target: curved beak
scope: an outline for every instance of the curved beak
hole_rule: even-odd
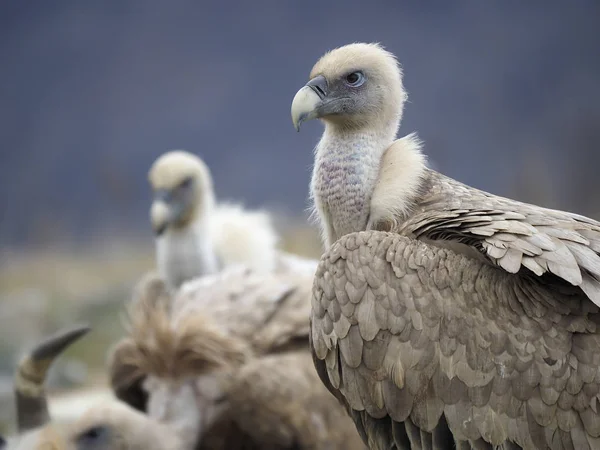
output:
[[[163,200],[156,199],[152,204],[150,212],[150,217],[152,226],[154,233],[158,236],[162,235],[166,229],[173,220],[173,216],[172,211],[169,205]]]
[[[58,333],[46,339],[35,348],[20,362],[15,379],[15,389],[17,420],[18,429],[21,433],[28,430],[42,426],[50,421],[47,401],[44,389],[44,384],[47,373],[54,360],[68,347],[74,342],[91,330],[89,326],[78,326]]]
[[[156,236],[161,236],[169,226],[177,222],[185,209],[184,204],[178,199],[173,197],[168,189],[157,189],[154,195],[154,199],[150,211],[150,219],[153,230]]]
[[[319,111],[319,107],[323,105],[323,101],[328,93],[328,84],[326,79],[321,74],[311,80],[297,92],[292,102],[291,111],[292,120],[295,128],[299,132],[301,123],[310,120],[320,117]]]

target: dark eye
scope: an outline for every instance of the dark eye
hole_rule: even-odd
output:
[[[216,405],[223,403],[228,400],[228,398],[227,394],[222,394],[213,400]]]
[[[188,178],[184,179],[180,185],[180,188],[185,189],[189,188],[191,186],[192,182],[193,181],[191,177],[186,177]]]
[[[101,441],[107,438],[109,433],[107,428],[103,426],[98,426],[90,428],[80,435],[77,441],[82,444],[91,444],[95,442]]]
[[[363,84],[365,80],[365,77],[363,73],[359,71],[357,71],[349,74],[345,76],[344,81],[345,79],[346,84],[352,87],[357,87]]]

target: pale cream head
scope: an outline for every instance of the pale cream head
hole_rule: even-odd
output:
[[[326,123],[345,129],[384,127],[398,127],[401,118],[406,95],[402,81],[402,70],[395,57],[378,44],[354,43],[332,50],[320,58],[311,71],[309,82],[297,92],[292,103],[291,112],[294,125],[298,131],[302,122],[320,117]]]
[[[67,433],[69,442],[73,450],[148,450],[172,448],[184,448],[179,444],[180,438],[176,430],[137,411],[125,404],[115,400],[109,400],[90,409],[75,423],[70,426]]]
[[[182,444],[181,434],[177,428],[157,421],[116,400],[108,400],[102,403],[91,406],[89,410],[72,423],[64,423],[60,424],[51,422],[44,426],[8,440],[4,448],[1,444],[0,449],[13,450],[157,450],[193,448]]]
[[[72,450],[125,450],[158,448],[148,446],[149,439],[144,437],[159,424],[119,402],[111,401],[104,405],[93,407],[79,419],[72,423],[61,423],[53,422],[49,414],[46,396],[43,386],[48,371],[56,357],[72,344],[91,330],[88,326],[77,326],[63,330],[43,340],[20,362],[15,378],[17,420],[19,435],[11,438],[6,442],[0,437],[0,449],[15,450],[36,450],[49,449]]]
[[[157,235],[161,235],[167,228],[184,228],[204,210],[211,207],[214,201],[213,184],[209,169],[201,159],[194,154],[181,150],[176,150],[165,153],[154,162],[149,171],[148,178],[154,194],[154,199],[150,213],[153,230]]]

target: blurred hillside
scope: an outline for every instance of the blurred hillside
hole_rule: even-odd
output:
[[[139,237],[151,237],[146,223],[148,203],[146,172],[153,159],[169,148],[184,148],[202,155],[213,171],[218,195],[299,215],[304,210],[313,147],[322,128],[314,122],[297,134],[290,123],[289,106],[294,93],[306,80],[311,66],[325,50],[353,41],[380,41],[398,55],[405,68],[405,82],[410,96],[401,133],[418,131],[439,169],[470,184],[502,194],[535,200],[527,187],[532,174],[539,174],[547,184],[539,188],[548,204],[594,215],[600,208],[595,198],[585,194],[596,187],[595,169],[600,161],[597,148],[600,114],[600,61],[598,57],[600,2],[590,0],[504,1],[482,2],[475,0],[417,2],[377,1],[324,2],[319,0],[288,2],[269,0],[233,3],[147,0],[61,0],[31,3],[5,0],[0,7],[0,194],[0,248],[45,245],[86,240],[101,233],[110,235],[136,231]]]

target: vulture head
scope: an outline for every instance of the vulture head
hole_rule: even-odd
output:
[[[214,202],[213,183],[209,170],[204,162],[198,157],[188,152],[180,150],[176,150],[165,153],[154,162],[149,171],[148,176],[154,197],[150,213],[152,226],[156,235],[160,236],[168,229],[182,229],[189,225],[193,220],[202,215],[211,208]]]
[[[68,450],[155,450],[167,448],[183,448],[180,434],[176,428],[153,420],[146,415],[135,410],[120,401],[109,401],[91,408],[75,423],[70,425],[64,434],[68,444],[63,449]]]
[[[0,437],[0,450],[137,450],[157,450],[167,448],[185,448],[180,445],[183,435],[178,429],[156,421],[121,402],[110,400],[93,406],[74,422],[64,423],[53,422],[50,416],[44,386],[46,375],[54,360],[69,346],[90,330],[88,326],[77,326],[60,332],[46,339],[35,347],[19,364],[15,378],[16,404],[18,435],[7,439]]]
[[[321,119],[326,123],[345,129],[370,128],[379,127],[383,124],[393,126],[395,131],[399,125],[406,96],[402,81],[402,70],[394,55],[385,50],[378,44],[354,43],[332,50],[320,58],[314,66],[310,74],[310,81],[296,93],[292,103],[291,113],[294,126],[298,131],[302,122],[317,118]]]

